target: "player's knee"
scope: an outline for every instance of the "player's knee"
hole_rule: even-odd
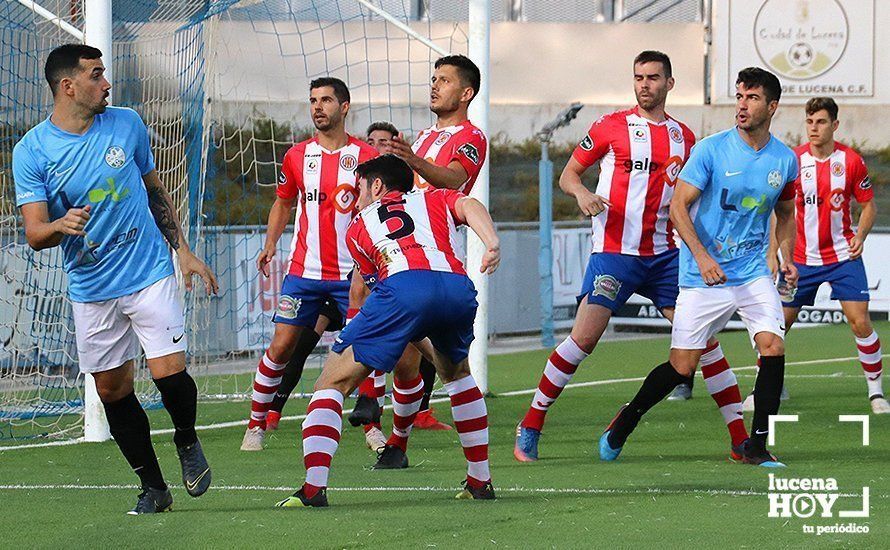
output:
[[[97,383],[97,392],[102,403],[113,403],[122,399],[133,392],[133,386],[125,381],[105,381],[102,383]]]
[[[471,374],[468,361],[466,359],[454,365],[447,361],[444,366],[439,373],[440,377],[444,383],[449,383],[466,377]]]
[[[784,340],[777,335],[770,334],[762,338],[758,348],[758,350],[761,356],[780,356],[785,354]]]
[[[873,328],[867,315],[864,316],[848,317],[848,321],[851,329],[854,335],[859,338],[864,338],[869,336],[873,332]]]
[[[273,341],[268,348],[266,353],[271,361],[277,364],[283,364],[289,361],[293,353],[294,345],[286,342],[277,342]]]

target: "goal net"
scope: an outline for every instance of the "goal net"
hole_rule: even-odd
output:
[[[361,137],[371,122],[387,119],[410,136],[433,123],[428,107],[428,84],[433,62],[442,52],[467,53],[466,23],[434,21],[436,14],[454,13],[454,18],[466,21],[466,8],[444,0],[123,0],[113,2],[112,100],[115,105],[135,108],[147,123],[158,170],[175,201],[192,247],[216,271],[221,287],[219,297],[205,297],[200,283],[186,297],[189,368],[204,400],[243,400],[248,395],[256,360],[272,336],[271,315],[286,268],[288,233],[283,236],[270,279],[259,276],[253,263],[263,243],[266,219],[285,151],[313,132],[307,106],[310,79],[329,75],[341,78],[351,87],[352,103],[346,129]],[[0,289],[0,441],[79,437],[83,428],[83,377],[79,375],[71,314],[59,248],[34,253],[26,244],[16,201],[11,170],[12,148],[25,132],[50,114],[53,103],[43,76],[43,64],[49,51],[62,43],[83,41],[84,2],[59,0],[5,1],[0,11]],[[144,363],[137,364],[137,392],[146,407],[161,405]],[[310,360],[302,389],[311,388],[321,354]],[[236,419],[246,418],[246,407]]]

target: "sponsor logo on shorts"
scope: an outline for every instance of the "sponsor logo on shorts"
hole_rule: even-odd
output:
[[[184,336],[184,332],[177,337],[173,337],[172,340],[173,343],[176,344],[180,342]]]
[[[588,135],[580,142],[579,146],[582,150],[590,151],[594,148],[594,143],[591,137]]]
[[[479,154],[477,149],[473,144],[467,143],[458,148],[457,152],[462,154],[475,165],[479,165]]]
[[[778,189],[782,184],[782,176],[780,170],[771,170],[768,175],[768,184],[773,188]]]
[[[17,200],[21,200],[33,197],[35,196],[35,193],[31,191],[27,191],[27,192],[17,194]]]
[[[126,156],[122,147],[114,145],[107,149],[105,156],[105,162],[111,167],[117,169],[122,168],[126,161]]]
[[[611,275],[606,274],[596,276],[594,280],[594,287],[593,296],[601,295],[610,300],[616,300],[621,286],[623,283]]]
[[[276,317],[283,319],[296,319],[301,303],[301,299],[296,299],[290,296],[285,295],[280,297],[276,313]]]

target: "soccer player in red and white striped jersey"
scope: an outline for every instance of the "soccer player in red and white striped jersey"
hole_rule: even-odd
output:
[[[257,266],[262,275],[269,276],[269,264],[276,254],[278,241],[290,219],[293,206],[297,206],[296,225],[292,242],[288,269],[273,319],[275,330],[271,343],[259,363],[254,383],[250,419],[240,449],[252,451],[261,450],[269,406],[281,382],[284,371],[304,333],[318,331],[319,311],[328,300],[336,303],[342,316],[346,315],[349,301],[350,275],[353,263],[345,244],[345,234],[355,212],[357,196],[355,170],[360,163],[378,155],[376,150],[345,132],[345,120],[350,102],[349,90],[340,79],[325,77],[310,82],[310,109],[317,132],[314,137],[294,146],[285,154],[277,187],[277,198],[270,211],[265,244],[257,259]]]
[[[455,189],[469,195],[487,157],[487,142],[484,133],[468,120],[468,107],[478,93],[481,83],[480,71],[473,61],[462,55],[440,57],[435,63],[430,92],[430,109],[437,117],[435,124],[422,132],[411,146],[400,136],[393,137],[380,151],[393,153],[406,161],[415,173],[415,185],[416,189],[439,188]],[[450,426],[437,420],[429,403],[435,381],[435,367],[410,346],[401,360],[407,363],[420,361],[420,371],[424,381],[424,392],[414,426],[419,429],[450,430]],[[387,450],[378,462],[378,467],[384,467],[391,457],[390,452],[405,452],[404,448]],[[408,440],[395,435],[389,443],[405,445]]]
[[[786,326],[790,330],[802,306],[813,306],[818,288],[825,282],[832,286],[831,298],[839,301],[853,333],[867,384],[868,395],[874,414],[890,414],[890,403],[884,398],[882,383],[882,355],[880,341],[870,322],[868,310],[869,288],[865,270],[861,257],[865,241],[875,221],[876,213],[873,191],[866,166],[861,156],[851,148],[835,141],[834,134],[839,125],[837,104],[831,98],[817,97],[809,100],[805,106],[808,143],[795,148],[800,164],[799,178],[795,181],[796,200],[797,236],[794,258],[799,274],[797,288],[783,297]],[[850,204],[855,199],[862,209],[857,228],[853,230]]]
[[[298,491],[277,505],[282,506],[327,506],[326,490],[331,461],[340,441],[342,401],[373,369],[394,373],[394,426],[410,432],[411,417],[417,413],[417,395],[422,392],[422,381],[415,366],[400,363],[403,350],[410,342],[426,342],[449,395],[456,428],[468,465],[465,487],[459,498],[495,499],[488,462],[488,425],[485,401],[470,372],[467,359],[477,305],[476,292],[456,251],[457,225],[466,224],[477,233],[487,248],[482,260],[482,272],[491,273],[497,268],[500,258],[498,238],[488,212],[479,202],[453,190],[413,191],[413,173],[405,162],[389,154],[359,165],[359,206],[362,210],[348,231],[347,244],[363,276],[376,277],[376,285],[358,314],[340,334],[320,376],[303,425],[303,446],[306,481]]]
[[[551,354],[527,413],[517,428],[514,457],[523,463],[538,459],[538,443],[547,412],[570,381],[580,363],[592,352],[613,314],[634,292],[650,299],[666,318],[672,319],[678,293],[678,249],[669,215],[669,207],[677,177],[695,141],[695,137],[688,127],[665,113],[666,98],[674,83],[670,60],[663,52],[643,51],[635,58],[633,66],[636,107],[603,116],[593,124],[574,152],[560,178],[560,189],[575,198],[582,213],[592,217],[592,251],[578,299],[579,305],[571,334]],[[715,340],[710,342],[706,380],[709,391],[724,415],[731,438],[731,447],[739,448],[747,436],[742,418],[741,399],[734,374],[729,369],[719,344]],[[586,188],[580,177],[596,162],[600,162],[600,174],[595,194]],[[691,391],[691,377],[685,389]]]

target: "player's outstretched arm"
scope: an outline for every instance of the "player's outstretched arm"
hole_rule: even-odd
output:
[[[399,135],[391,139],[384,152],[394,154],[405,161],[411,168],[432,186],[438,188],[459,189],[468,181],[469,176],[465,168],[458,161],[454,160],[445,166],[439,166],[416,155],[409,144],[404,140],[403,136]]]
[[[192,253],[182,230],[179,218],[171,197],[160,179],[156,170],[152,170],[142,176],[147,191],[149,208],[161,233],[173,249],[177,251],[177,255],[185,286],[187,290],[192,291],[192,275],[198,275],[203,280],[207,294],[217,294],[219,289],[215,276],[208,266],[200,259]]]
[[[266,277],[270,276],[268,265],[277,253],[277,244],[286,227],[291,215],[291,211],[295,200],[294,198],[284,198],[277,196],[275,201],[272,206],[268,217],[266,237],[263,249],[260,253],[257,259],[257,268]]]
[[[589,191],[583,183],[580,176],[585,172],[587,168],[573,157],[569,160],[560,177],[559,182],[560,189],[566,194],[575,198],[578,204],[579,208],[585,216],[596,216],[606,209],[606,207],[611,205],[608,200]]]
[[[870,200],[865,202],[860,203],[862,209],[857,226],[856,233],[850,242],[850,249],[851,259],[857,259],[862,255],[864,247],[864,243],[874,224],[877,212],[877,208],[874,200]]]
[[[50,221],[46,202],[40,201],[22,205],[21,209],[24,222],[26,239],[30,247],[35,250],[41,250],[59,245],[65,235],[82,236],[86,234],[84,228],[90,218],[91,205],[87,205],[81,208],[70,208],[65,216],[51,222]]]
[[[796,235],[795,208],[794,200],[780,200],[776,203],[775,210],[776,221],[775,226],[775,233],[777,245],[781,255],[781,261],[780,268],[787,283],[792,286],[796,285],[798,277],[798,273],[793,261],[793,254]]]
[[[726,282],[726,277],[719,265],[710,255],[699,239],[689,212],[690,206],[699,198],[701,191],[693,185],[678,179],[670,206],[670,218],[680,236],[686,244],[696,261],[703,279],[708,286],[713,286]]]
[[[482,259],[480,272],[493,274],[500,262],[500,256],[499,239],[492,219],[486,208],[477,200],[466,196],[456,203],[457,215],[473,230],[486,246],[486,251]]]

